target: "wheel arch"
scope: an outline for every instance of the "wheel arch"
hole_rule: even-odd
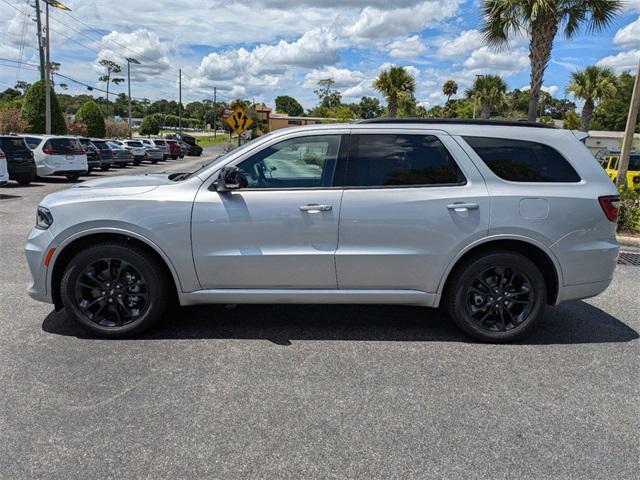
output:
[[[148,239],[134,232],[111,229],[87,231],[69,238],[56,249],[51,268],[49,270],[49,285],[53,302],[57,311],[62,307],[60,284],[63,274],[72,257],[86,246],[101,242],[111,241],[127,243],[143,249],[154,257],[172,280],[172,284],[176,295],[181,291],[179,278],[171,262],[164,252],[154,243]]]
[[[459,254],[449,265],[438,290],[440,299],[446,294],[452,278],[456,276],[456,272],[470,257],[496,251],[508,251],[521,254],[533,261],[540,269],[547,287],[547,304],[554,305],[558,297],[559,290],[562,283],[562,271],[559,263],[551,251],[538,242],[525,237],[500,237],[485,238],[481,243],[473,244]]]

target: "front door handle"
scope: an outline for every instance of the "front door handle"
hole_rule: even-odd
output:
[[[479,209],[479,205],[477,203],[473,203],[457,202],[458,203],[449,204],[447,205],[447,209],[454,210],[458,212],[462,212],[470,210],[474,210]]]
[[[330,205],[309,204],[299,207],[301,211],[309,213],[318,213],[332,210],[332,206]]]

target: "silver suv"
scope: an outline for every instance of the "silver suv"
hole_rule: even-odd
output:
[[[142,332],[158,319],[173,298],[183,305],[222,303],[347,303],[443,306],[460,328],[478,339],[502,342],[526,335],[543,316],[545,305],[594,296],[606,289],[612,279],[618,252],[615,234],[618,196],[615,187],[589,151],[570,131],[514,122],[375,121],[343,125],[321,125],[279,130],[236,149],[193,172],[95,179],[47,196],[38,207],[36,226],[29,235],[26,252],[33,279],[28,292],[33,298],[63,307],[81,324],[101,336],[120,337]]]

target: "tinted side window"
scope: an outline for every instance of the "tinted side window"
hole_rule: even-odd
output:
[[[346,186],[407,186],[465,184],[465,179],[451,155],[437,137],[430,135],[378,134],[355,134],[351,136]]]
[[[0,137],[0,148],[5,151],[16,150],[28,150],[27,146],[23,138],[19,137]]]
[[[517,140],[479,137],[464,137],[465,141],[469,144],[489,168],[499,177],[506,180],[520,182],[579,182],[580,178],[571,165],[554,149],[541,143]]]
[[[34,149],[38,147],[42,140],[40,138],[32,137],[24,137],[24,139],[28,146],[32,149]]]

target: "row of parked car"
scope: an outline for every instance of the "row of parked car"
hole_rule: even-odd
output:
[[[26,135],[0,135],[0,186],[7,184],[10,179],[26,186],[38,176],[64,176],[71,180],[77,180],[81,175],[91,173],[95,168],[106,172],[114,165],[124,167],[131,164],[138,165],[143,162],[156,163],[170,158],[175,159],[182,158],[186,155],[199,155],[203,152],[192,136],[189,143],[178,137],[163,139],[98,139],[70,136]]]

